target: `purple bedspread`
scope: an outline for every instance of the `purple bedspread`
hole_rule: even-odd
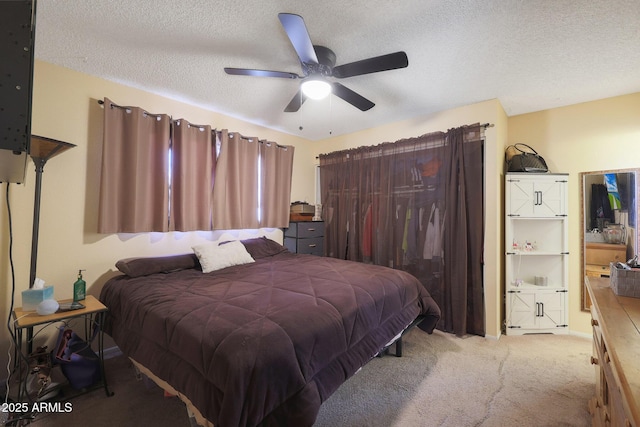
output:
[[[132,278],[124,275],[113,278],[105,284],[99,299],[109,308],[105,329],[125,354],[143,365],[187,397],[215,427],[236,426],[309,426],[314,423],[320,406],[337,388],[419,315],[426,315],[427,330],[431,333],[440,315],[439,308],[418,280],[408,273],[388,268],[328,258],[284,252],[257,260],[253,263],[228,268],[207,274],[196,268]]]

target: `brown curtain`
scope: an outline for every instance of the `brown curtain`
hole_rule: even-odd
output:
[[[168,155],[170,136],[170,116],[162,114],[151,114],[137,107],[118,107],[105,97],[104,102],[104,126],[98,233],[150,232],[155,231],[162,232],[168,230],[168,170]]]
[[[260,164],[260,227],[286,228],[289,223],[291,186],[294,151],[294,146],[280,146],[273,142],[264,141],[259,144]]]
[[[415,208],[417,212],[410,227],[418,226],[420,219],[433,204],[441,199],[439,188],[440,176],[437,172],[441,163],[438,154],[444,142],[444,133],[434,133],[417,138],[341,151],[320,156],[320,171],[327,254],[329,256],[367,262],[398,268],[421,256],[423,240],[418,241],[419,229],[410,234],[406,226],[408,214]]]
[[[212,132],[210,125],[193,125],[183,119],[177,120],[172,127],[170,116],[162,114],[151,114],[137,107],[121,107],[105,98],[103,150],[98,227],[99,233],[126,233],[228,229],[241,229],[265,227],[287,227],[288,221],[294,148],[243,136],[226,130]]]
[[[210,125],[193,125],[182,119],[174,122],[171,155],[171,178],[170,229],[179,231],[212,230],[211,208],[213,185],[213,179],[216,161],[211,129]]]
[[[481,144],[467,142],[480,140],[480,130],[475,127],[462,127],[449,130],[446,135],[446,146],[444,167],[446,176],[445,185],[445,202],[448,226],[444,227],[444,254],[454,254],[453,258],[445,256],[444,275],[445,310],[443,310],[443,330],[461,335],[467,333],[485,336],[483,272],[484,211],[483,182],[483,148]]]
[[[320,166],[323,215],[325,222],[325,251],[328,256],[378,264],[408,271],[417,276],[441,307],[443,316],[438,328],[461,335],[467,333],[484,335],[484,309],[482,275],[483,208],[482,127],[475,125],[458,128],[466,144],[458,143],[453,130],[446,133],[438,132],[396,142],[341,151],[320,156]],[[458,272],[461,262],[465,267]]]
[[[220,152],[218,157],[215,175],[215,184],[213,194],[213,229],[252,229],[259,228],[258,211],[258,174],[259,142],[257,138],[246,138],[238,133],[231,133],[226,130],[216,132],[220,142]]]

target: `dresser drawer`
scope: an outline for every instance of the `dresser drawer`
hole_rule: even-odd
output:
[[[284,245],[289,251],[302,254],[310,254],[314,255],[323,256],[323,237],[302,238],[284,237]]]
[[[586,264],[585,271],[586,275],[590,277],[610,277],[610,265],[608,264],[604,265]]]
[[[288,228],[285,229],[284,234],[285,237],[302,238],[309,238],[320,237],[324,236],[324,223],[320,221],[313,222],[309,221],[303,222],[291,222]]]
[[[610,262],[626,262],[626,245],[622,244],[591,243],[586,243],[586,249],[585,258],[586,264],[600,266],[605,266],[603,267],[608,270]]]

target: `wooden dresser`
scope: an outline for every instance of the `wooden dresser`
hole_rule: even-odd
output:
[[[593,332],[593,355],[590,362],[595,366],[596,395],[589,402],[589,410],[592,416],[592,426],[627,426],[640,427],[640,298],[616,296],[609,286],[609,278],[586,277],[586,282],[592,303],[591,308]]]

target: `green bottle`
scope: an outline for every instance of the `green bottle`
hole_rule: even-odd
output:
[[[82,272],[83,270],[79,270],[77,281],[73,284],[73,301],[80,301],[85,299],[86,291],[86,283],[82,277]]]

